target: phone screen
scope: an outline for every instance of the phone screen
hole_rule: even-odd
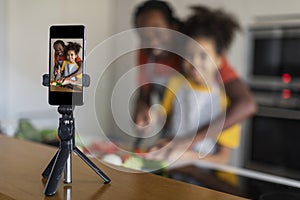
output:
[[[83,105],[83,86],[82,79],[84,71],[85,47],[85,27],[82,25],[62,25],[60,26],[51,26],[50,29],[49,54],[49,77],[50,81],[49,86],[49,105]]]

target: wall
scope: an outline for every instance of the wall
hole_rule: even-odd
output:
[[[1,58],[5,58],[5,66],[1,62],[1,68],[5,73],[5,96],[1,95],[0,101],[1,105],[1,112],[6,121],[12,121],[24,117],[41,120],[46,119],[48,126],[57,126],[58,117],[57,108],[48,105],[48,100],[47,89],[41,85],[42,80],[41,75],[48,72],[48,29],[51,24],[84,24],[87,28],[87,55],[100,43],[110,36],[113,32],[113,26],[114,16],[112,12],[114,6],[114,2],[109,0],[92,0],[88,1],[70,0],[54,0],[50,1],[30,0],[25,1],[11,0],[7,1],[1,0],[0,9],[1,23],[0,34],[2,43],[4,34],[6,43],[5,53],[5,57],[1,54]],[[92,66],[87,69],[87,73],[95,68],[101,69],[101,63],[97,66]],[[4,51],[1,44],[1,52]],[[92,80],[97,77],[91,77]]]
[[[4,86],[4,87],[0,87],[0,120],[6,118],[6,112],[7,114],[6,105],[6,100],[5,96],[6,96],[8,91],[7,90],[5,87],[6,84],[7,72],[6,74],[7,68],[5,67],[6,63],[6,58],[5,60],[6,54],[6,42],[5,38],[6,34],[5,29],[6,31],[6,22],[5,24],[6,16],[6,1],[0,1],[0,70],[2,75],[0,81],[0,85]]]
[[[264,1],[256,0],[251,1],[243,0],[187,0],[183,1],[177,0],[167,0],[173,7],[178,17],[184,18],[190,13],[189,6],[198,4],[205,5],[216,8],[223,8],[227,11],[235,15],[238,19],[240,23],[244,30],[238,34],[228,53],[228,59],[232,65],[238,72],[243,78],[246,78],[247,72],[247,63],[245,62],[247,54],[247,50],[245,34],[249,25],[255,23],[258,16],[281,15],[291,14],[295,14],[299,13],[300,2],[296,0],[279,1],[275,3],[271,0],[262,0]],[[123,0],[121,1],[117,1],[117,5],[116,8],[118,12],[116,17],[117,21],[117,31],[125,30],[131,27],[132,13],[136,5],[144,1],[141,0]]]
[[[53,126],[57,126],[57,116],[56,107],[49,106],[47,102],[47,89],[41,85],[41,76],[48,70],[48,29],[51,24],[70,23],[84,23],[87,27],[87,54],[91,53],[97,45],[116,33],[132,28],[132,12],[134,8],[142,0],[89,0],[88,2],[76,0],[55,0],[51,1],[29,0],[25,1],[11,0],[0,0],[0,66],[2,77],[0,81],[1,86],[0,107],[0,121],[13,121],[22,117],[27,117],[39,119],[45,119]],[[257,0],[250,1],[244,0],[187,0],[183,1],[177,0],[169,1],[174,7],[178,16],[185,18],[189,12],[188,6],[199,3],[215,7],[222,7],[236,15],[246,31],[249,24],[253,23],[257,15],[291,14],[298,13],[300,2],[296,0],[290,0],[275,2],[268,0],[261,1]],[[101,122],[105,125],[107,130],[118,131],[117,129],[112,129],[109,99],[113,85],[123,73],[135,64],[135,55],[129,55],[124,59],[115,63],[101,83],[104,90],[101,94],[92,94],[91,89],[87,88],[87,99],[94,98],[101,96],[96,108],[101,110]],[[228,60],[244,80],[247,78],[247,47],[245,31],[238,34],[228,54]],[[93,70],[105,70],[101,62],[96,65],[87,67],[87,73],[91,73],[92,81],[96,81],[99,77],[93,77]],[[135,76],[132,75],[126,86],[131,89],[135,86]],[[90,113],[86,113],[79,117],[81,122],[88,122]],[[103,56],[112,54],[108,50]],[[91,128],[90,132],[96,132],[95,128]],[[124,94],[128,93],[124,87]]]

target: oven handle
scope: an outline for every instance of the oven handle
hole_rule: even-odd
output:
[[[257,111],[256,116],[274,117],[277,118],[294,119],[299,119],[300,121],[300,110],[295,110],[279,108],[270,107],[262,106],[258,106],[258,113]]]

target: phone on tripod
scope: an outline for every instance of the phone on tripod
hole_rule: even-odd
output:
[[[49,88],[48,101],[50,105],[83,105],[83,77],[85,70],[85,52],[86,30],[84,25],[52,25],[49,30]]]

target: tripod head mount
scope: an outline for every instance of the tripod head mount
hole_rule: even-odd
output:
[[[69,140],[74,137],[74,132],[75,128],[73,114],[74,106],[68,105],[60,105],[58,108],[58,112],[63,116],[59,119],[59,123],[58,132],[59,137],[62,141]]]
[[[73,114],[74,106],[70,105],[60,105],[58,108],[58,112],[63,115],[71,115]]]
[[[67,78],[67,77],[55,80],[53,79],[52,78],[50,74],[46,74],[42,75],[42,85],[47,87],[49,88],[48,95],[48,103],[51,105],[78,105],[80,106],[84,104],[84,96],[83,87],[89,87],[90,83],[90,76],[86,74],[80,74],[83,76],[79,79]]]

